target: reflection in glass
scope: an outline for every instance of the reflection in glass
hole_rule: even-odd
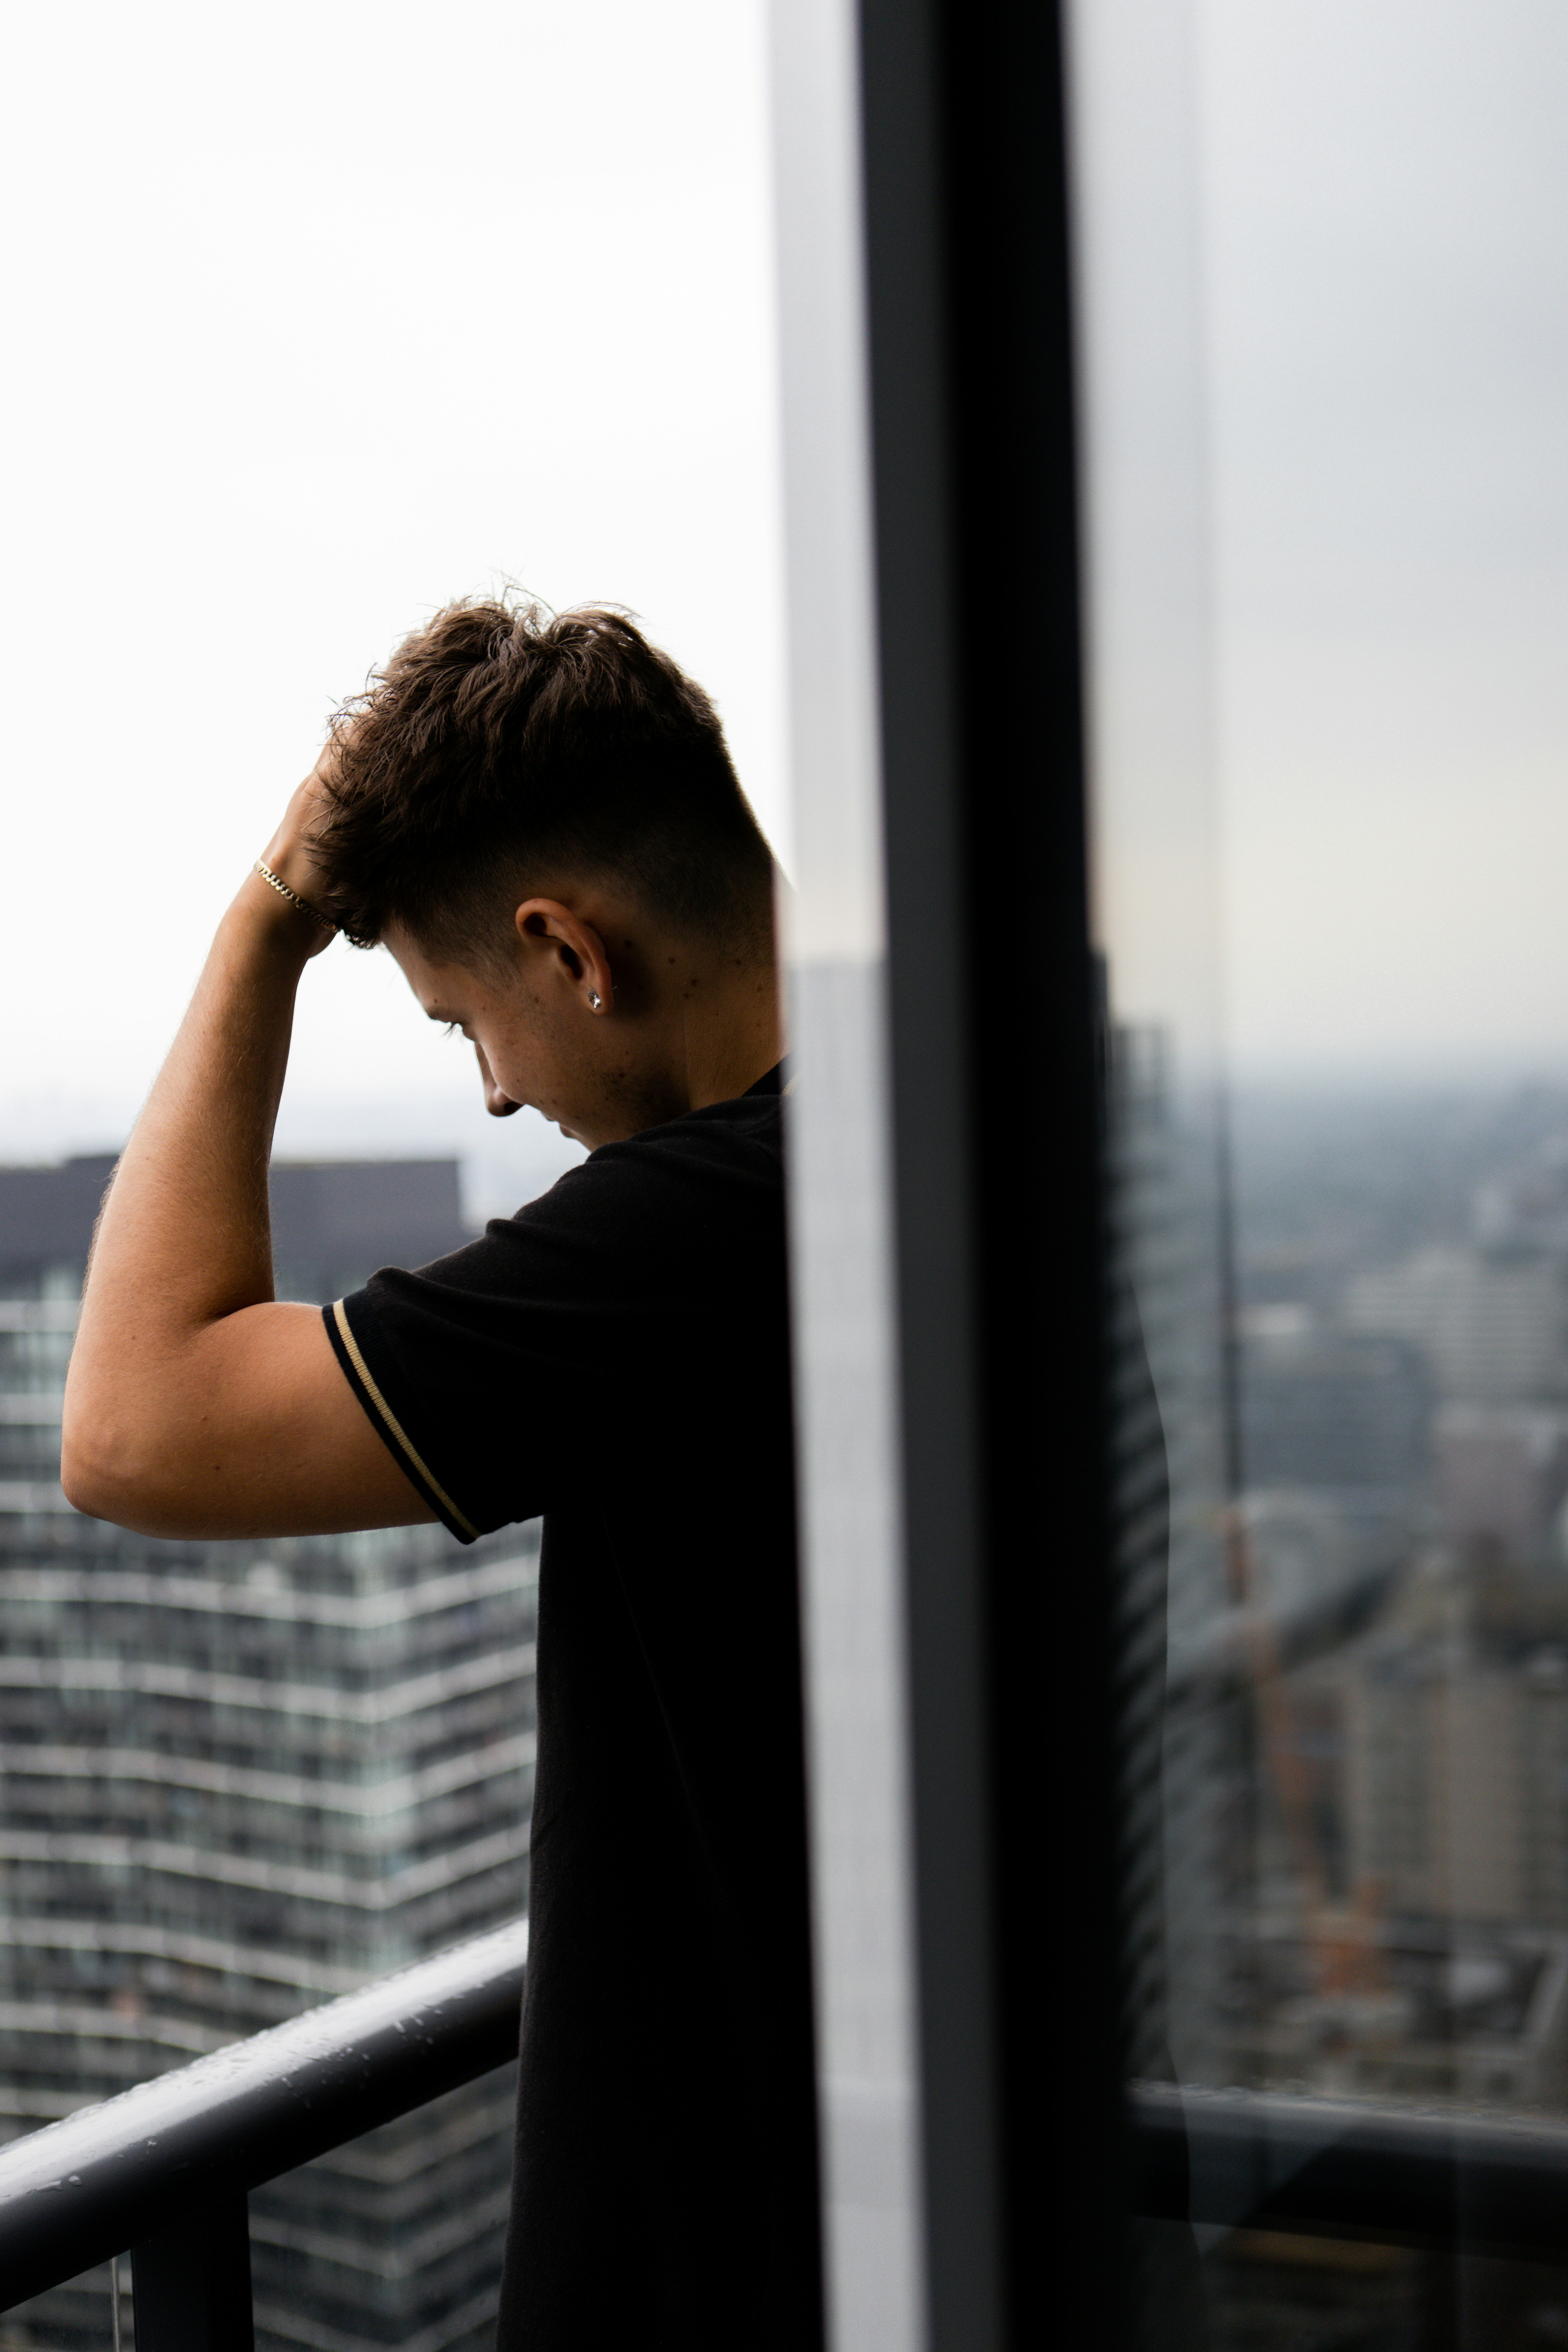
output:
[[[1097,906],[1105,963],[1132,1999],[1129,2068],[1201,2084],[1568,2115],[1568,930],[1558,910],[1568,851],[1568,733],[1559,651],[1568,611],[1568,478],[1559,428],[1568,345],[1562,103],[1568,93],[1568,23],[1540,6],[1164,5],[1115,0],[1073,16]],[[1568,2273],[1226,2228],[1144,2249],[1151,2277],[1188,2282],[1149,2339],[1253,2346],[1531,2346],[1568,2340]],[[1147,1365],[1168,1474],[1169,1544],[1144,1371]],[[1147,1719],[1157,1695],[1163,1724],[1157,1802]]]

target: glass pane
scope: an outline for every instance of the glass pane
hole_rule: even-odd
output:
[[[1568,19],[1529,0],[1432,7],[1115,0],[1073,14],[1088,482],[1096,894],[1108,994],[1131,1892],[1131,2072],[1205,2086],[1562,2116],[1568,2109],[1568,953],[1559,881],[1568,846],[1568,727],[1560,651],[1568,597],[1568,475],[1560,422],[1568,384]],[[1194,2339],[1241,2345],[1534,2345],[1561,2339],[1568,2290],[1552,2271],[1247,2230],[1211,2202],[1195,2241],[1152,2241],[1151,2263],[1187,2281]]]

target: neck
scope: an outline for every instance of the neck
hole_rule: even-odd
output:
[[[779,1062],[784,1049],[777,975],[769,951],[757,956],[692,961],[678,952],[649,953],[637,971],[628,958],[616,974],[616,1006],[626,1022],[623,1054],[598,1067],[592,1108],[584,1102],[571,1129],[590,1149],[743,1094]]]
[[[741,1096],[781,1059],[784,1047],[776,971],[770,956],[752,968],[721,967],[684,992],[678,1009],[678,1029],[675,1040],[677,1082],[687,1108],[695,1109]]]
[[[620,956],[611,945],[616,1010],[627,1017],[622,1039],[673,1107],[668,1117],[741,1097],[782,1058],[784,1045],[772,904],[758,909],[754,927],[729,937],[687,933],[617,923],[608,905],[596,929],[606,942],[625,942]]]

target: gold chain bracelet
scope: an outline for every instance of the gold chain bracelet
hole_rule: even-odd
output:
[[[254,871],[286,900],[322,927],[335,932],[341,927],[321,913],[284,882],[262,861],[257,860]]]

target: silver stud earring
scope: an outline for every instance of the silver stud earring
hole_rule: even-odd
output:
[[[591,1010],[596,1013],[602,1008],[602,1001],[596,991],[590,990],[588,999]]]

